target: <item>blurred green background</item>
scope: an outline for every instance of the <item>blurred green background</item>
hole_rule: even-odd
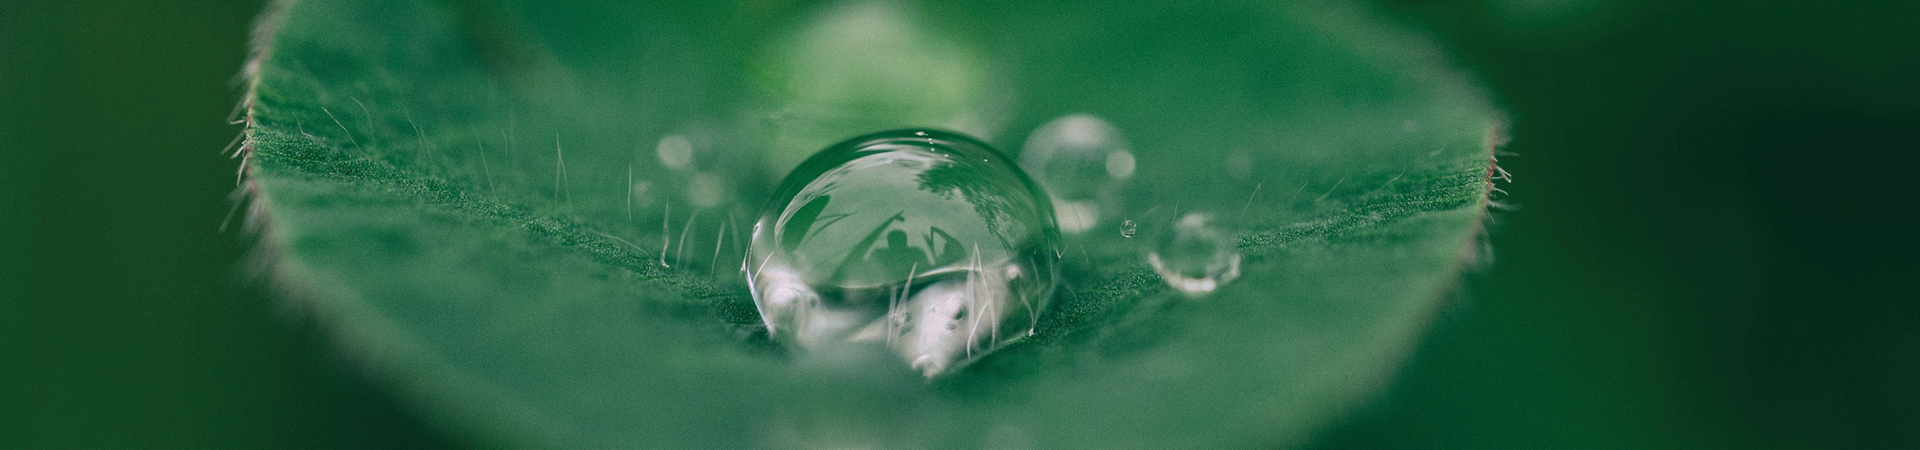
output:
[[[1435,32],[1465,68],[1479,75],[1512,115],[1513,139],[1501,164],[1517,176],[1493,234],[1496,262],[1468,280],[1396,382],[1312,445],[1323,448],[1920,448],[1920,244],[1914,171],[1920,167],[1920,2],[1673,2],[1640,0],[1381,0],[1384,11]],[[465,448],[477,444],[439,431],[331,347],[317,324],[275,300],[243,271],[248,239],[232,230],[221,232],[236,162],[218,153],[241,129],[224,121],[241,93],[235,80],[259,1],[145,2],[0,0],[0,448]]]

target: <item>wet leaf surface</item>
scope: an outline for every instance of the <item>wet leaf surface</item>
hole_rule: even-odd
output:
[[[262,262],[292,297],[316,313],[352,354],[429,411],[504,444],[541,447],[791,448],[796,447],[1271,447],[1297,441],[1390,378],[1474,254],[1486,203],[1498,115],[1477,90],[1420,37],[1341,6],[1222,3],[1201,5],[868,2],[631,5],[619,2],[453,4],[394,0],[286,3],[264,21],[247,106],[246,184],[262,237]],[[1032,338],[931,382],[893,360],[862,354],[801,356],[767,339],[739,271],[751,222],[780,178],[809,154],[848,137],[907,126],[949,129],[976,137],[1013,157],[1043,123],[1074,114],[1097,116],[1124,134],[1137,168],[1105,201],[1091,228],[1065,236],[1060,288]],[[1145,262],[1158,236],[1189,211],[1208,213],[1237,240],[1242,276],[1195,298],[1168,287]],[[1139,236],[1121,236],[1123,221],[1133,221]]]

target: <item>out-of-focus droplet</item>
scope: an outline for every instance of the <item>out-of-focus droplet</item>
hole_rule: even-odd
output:
[[[1237,278],[1240,274],[1241,255],[1234,246],[1233,236],[1209,223],[1213,219],[1206,213],[1192,212],[1184,215],[1173,223],[1156,251],[1149,253],[1148,263],[1168,285],[1189,295],[1196,296],[1212,292]]]
[[[1082,232],[1100,223],[1102,211],[1116,211],[1115,198],[1117,191],[1136,171],[1136,160],[1123,134],[1112,124],[1092,114],[1072,114],[1049,121],[1037,128],[1023,144],[1020,160],[1021,165],[1048,189],[1056,208],[1062,230],[1071,233]]]
[[[1053,199],[1055,212],[1060,228],[1066,230],[1083,231],[1092,227],[1096,224],[1101,212],[1099,208],[1095,203],[1090,201],[1082,202],[1077,202]]]
[[[656,156],[664,166],[674,169],[681,169],[686,168],[692,163],[693,149],[692,143],[685,137],[677,134],[663,137],[656,146]]]
[[[718,176],[707,173],[694,173],[688,181],[688,192],[689,202],[695,206],[703,208],[717,206],[727,197],[726,185]]]
[[[1018,167],[978,140],[949,132],[908,129],[866,135],[831,146],[808,159],[784,179],[754,226],[746,275],[763,321],[774,338],[808,350],[847,345],[883,345],[928,378],[950,371],[1031,333],[1053,292],[1057,270],[1058,231],[1048,201]]]

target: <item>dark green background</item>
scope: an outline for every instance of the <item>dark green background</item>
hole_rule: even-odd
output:
[[[1517,174],[1506,201],[1522,207],[1497,217],[1494,266],[1470,278],[1396,383],[1315,444],[1331,448],[1915,448],[1920,439],[1920,244],[1914,171],[1920,168],[1920,4],[1559,0],[1397,1],[1383,2],[1389,12],[1435,31],[1512,113],[1514,139],[1502,164]],[[245,237],[220,231],[236,162],[217,153],[240,129],[223,121],[241,92],[234,83],[258,1],[154,2],[20,2],[0,0],[0,448],[428,448],[472,445],[440,432],[366,378],[300,311],[286,309],[244,276]]]

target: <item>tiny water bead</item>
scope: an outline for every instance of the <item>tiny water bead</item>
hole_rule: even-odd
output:
[[[1191,212],[1184,215],[1174,222],[1156,251],[1149,253],[1147,261],[1165,283],[1189,295],[1197,296],[1212,292],[1237,278],[1240,274],[1241,255],[1235,247],[1233,236],[1210,223],[1212,219],[1208,213]]]
[[[1092,114],[1071,114],[1050,121],[1037,128],[1023,144],[1020,162],[1025,169],[1036,176],[1052,195],[1062,231],[1077,233],[1091,228],[1099,222],[1104,209],[1115,209],[1112,198],[1124,181],[1134,174],[1136,162],[1128,143],[1116,126]]]
[[[1121,236],[1127,238],[1133,238],[1137,233],[1138,229],[1138,225],[1135,221],[1128,219],[1130,220],[1124,220],[1121,226]]]
[[[770,334],[778,340],[811,350],[848,345],[882,345],[928,378],[943,374],[1031,334],[1054,291],[1060,240],[1049,201],[1023,173],[1001,154],[975,139],[950,132],[908,129],[864,135],[829,147],[806,160],[781,182],[753,227],[745,272],[755,303]]]

